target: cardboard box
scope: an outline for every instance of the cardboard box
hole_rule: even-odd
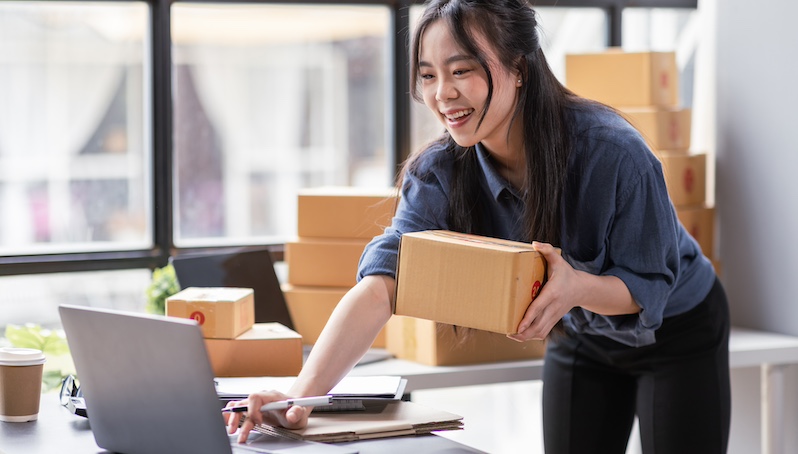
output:
[[[319,287],[295,286],[288,284],[283,284],[282,289],[286,299],[291,318],[294,324],[294,329],[303,337],[303,342],[307,345],[315,344],[321,332],[337,304],[350,288],[332,287]],[[385,329],[380,331],[372,346],[374,348],[385,348]]]
[[[667,151],[659,151],[655,153],[661,161],[668,191],[674,206],[679,207],[704,205],[706,200],[706,154],[689,154]]]
[[[545,281],[546,265],[544,258],[530,244],[445,231],[426,231],[403,234],[400,246],[397,275],[397,291],[394,314],[411,316],[453,325],[478,329],[504,334],[515,333],[523,315]]]
[[[600,53],[566,55],[566,86],[580,96],[596,100],[615,107],[638,107],[647,106],[674,107],[678,105],[678,72],[674,52],[625,52],[615,49]]]
[[[545,352],[545,341],[515,342],[504,335],[480,330],[466,330],[459,328],[459,332],[455,333],[454,326],[411,317],[393,316],[386,327],[386,348],[398,358],[435,366],[447,366],[542,358]],[[463,331],[469,331],[465,336]]]
[[[386,226],[390,225],[398,200],[397,190],[392,188],[321,187],[301,190],[298,195],[298,236],[303,237],[369,239],[381,234]]]
[[[234,339],[205,339],[206,347],[212,368],[215,376],[222,377],[290,376],[297,376],[303,364],[303,357],[302,338],[298,333],[278,323],[259,323],[253,325],[251,329]]]
[[[254,323],[254,290],[246,288],[222,287],[189,287],[167,298],[165,304],[166,315],[184,318],[192,318],[198,322],[202,330],[203,336],[207,338],[233,339],[251,328]]]
[[[287,282],[293,285],[312,286],[352,287],[356,284],[357,268],[359,260],[365,247],[369,240],[360,239],[354,240],[333,239],[301,238],[297,241],[286,243],[286,261],[288,265],[288,273]]]
[[[715,208],[700,206],[698,207],[685,207],[677,208],[677,214],[680,221],[693,238],[697,241],[702,250],[703,254],[708,257],[714,257]]]
[[[627,108],[620,112],[628,119],[630,123],[638,129],[654,150],[688,150],[690,146],[691,134],[691,109],[657,108]]]

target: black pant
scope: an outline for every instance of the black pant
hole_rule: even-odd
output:
[[[656,333],[656,344],[635,349],[600,336],[569,333],[548,342],[543,377],[543,420],[545,453],[550,454],[625,453],[635,414],[638,418],[643,452],[647,454],[726,453],[729,434],[731,405],[728,343],[729,333],[728,303],[722,286],[717,279],[711,291],[701,304],[686,313],[666,318]]]

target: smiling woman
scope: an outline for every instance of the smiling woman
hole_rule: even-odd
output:
[[[525,0],[430,0],[417,22],[410,52],[412,93],[422,101],[445,132],[405,162],[401,176],[401,198],[390,226],[367,245],[359,261],[358,282],[338,303],[288,396],[324,394],[351,368],[390,318],[397,299],[398,253],[406,234],[432,230],[448,230],[530,243],[546,260],[548,280],[528,306],[510,338],[519,342],[546,339],[547,347],[543,371],[543,432],[546,452],[624,452],[635,417],[639,419],[645,450],[724,452],[728,441],[730,388],[728,354],[729,324],[728,303],[711,264],[676,217],[659,162],[639,132],[611,107],[576,95],[562,84],[550,68],[541,43],[537,13]],[[308,411],[293,409],[274,416],[287,428],[302,428],[308,424]],[[248,396],[249,405],[261,405],[275,398],[265,391]],[[240,441],[260,419],[256,414],[242,426]],[[430,260],[441,267],[453,258],[444,253]],[[451,309],[433,305],[432,313]],[[490,297],[484,301],[484,310],[491,310]]]

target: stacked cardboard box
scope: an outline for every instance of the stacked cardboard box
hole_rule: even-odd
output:
[[[542,358],[545,352],[545,343],[540,341],[520,342],[512,340],[501,334],[482,330],[467,329],[424,319],[402,316],[393,316],[387,326],[386,348],[398,358],[435,366],[448,366]]]
[[[264,376],[293,376],[299,373],[303,360],[301,335],[278,323],[254,323],[254,293],[252,289],[225,287],[202,288],[198,287],[189,287],[166,299],[166,315],[196,320],[201,327],[211,365],[215,375],[221,377]]]
[[[578,95],[605,103],[617,109],[640,131],[662,163],[668,190],[680,220],[700,245],[705,256],[711,259],[719,273],[719,263],[716,258],[714,231],[715,209],[707,203],[706,185],[707,155],[702,152],[697,153],[690,150],[691,120],[691,110],[680,106],[678,99],[679,83],[675,52],[625,52],[615,49],[600,53],[566,55],[566,85]]]
[[[290,313],[296,329],[302,336],[306,344],[314,344],[333,310],[345,293],[355,284],[359,260],[365,246],[373,237],[380,234],[390,224],[398,198],[394,188],[372,189],[345,187],[322,187],[302,190],[298,196],[298,239],[286,244],[286,261],[288,265],[287,283],[283,287]],[[385,348],[385,334],[383,329],[372,347]]]

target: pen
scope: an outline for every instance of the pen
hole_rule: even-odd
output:
[[[333,404],[333,398],[330,394],[326,396],[319,396],[296,398],[289,399],[267,403],[260,408],[261,412],[276,410],[286,409],[296,405],[299,406],[327,406]],[[221,410],[224,412],[244,412],[248,410],[248,406],[234,406],[232,407],[226,407]]]

